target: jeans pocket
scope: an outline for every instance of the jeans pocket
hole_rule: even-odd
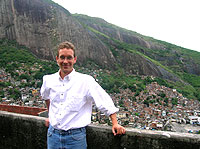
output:
[[[52,132],[48,132],[47,135],[48,137],[52,136]]]
[[[53,136],[52,135],[53,132],[52,127],[50,127],[48,128],[47,137]]]
[[[72,135],[72,139],[76,140],[76,141],[85,139],[86,137],[86,133],[84,132],[79,132],[81,133],[77,133]]]

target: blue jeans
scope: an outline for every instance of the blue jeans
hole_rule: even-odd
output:
[[[87,148],[86,135],[86,131],[85,127],[76,129],[71,129],[67,131],[61,130],[56,129],[49,125],[47,136],[47,143],[48,149],[85,149]]]

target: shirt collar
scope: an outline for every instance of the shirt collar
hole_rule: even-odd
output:
[[[60,80],[67,80],[70,81],[75,74],[76,72],[74,68],[73,68],[72,72],[65,76],[64,79],[61,78],[60,75],[60,69],[57,73],[57,74]]]

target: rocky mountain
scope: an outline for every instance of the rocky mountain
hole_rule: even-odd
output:
[[[0,38],[6,38],[12,40],[16,40],[19,44],[24,45],[29,48],[32,52],[40,58],[53,60],[55,56],[55,51],[57,44],[61,42],[66,40],[70,41],[74,43],[77,49],[77,54],[79,57],[79,63],[86,62],[87,59],[95,60],[102,65],[111,65],[115,63],[115,61],[111,53],[107,47],[92,33],[87,31],[69,12],[60,6],[56,4],[51,1],[45,0],[7,0],[5,1],[0,1]]]
[[[168,67],[173,70],[177,71],[177,67],[181,72],[187,72],[193,74],[200,75],[200,58],[197,58],[197,56],[200,56],[199,52],[194,51],[173,45],[169,43],[157,40],[150,37],[147,37],[132,31],[127,30],[111,24],[100,18],[88,17],[90,16],[75,14],[76,15],[72,15],[77,18],[81,23],[93,30],[97,31],[101,33],[100,35],[104,34],[104,36],[110,37],[112,38],[110,38],[105,39],[110,41],[114,39],[120,42],[132,45],[132,47],[128,47],[134,49],[137,51],[147,56],[149,56],[148,57],[157,61],[161,64]],[[112,43],[109,44],[113,45]],[[176,66],[178,65],[179,67]]]
[[[117,40],[121,42],[124,42],[128,44],[134,44],[139,45],[146,48],[151,49],[155,49],[155,50],[159,49],[163,49],[165,48],[164,46],[160,44],[156,44],[148,41],[144,39],[141,35],[135,32],[126,30],[111,24],[110,24],[104,20],[100,18],[95,18],[84,15],[74,14],[73,16],[77,18],[81,23],[83,23],[88,26],[104,34]]]
[[[50,0],[0,0],[0,38],[5,38],[11,40],[16,40],[21,45],[28,47],[33,54],[42,59],[54,60],[55,58],[56,47],[58,43],[67,40],[75,44],[78,58],[78,65],[86,65],[88,61],[92,61],[102,67],[112,70],[123,69],[127,74],[150,75],[156,76],[175,81],[181,80],[177,74],[185,72],[197,75],[200,75],[200,53],[188,50],[165,42],[159,41],[149,37],[143,36],[135,32],[120,28],[107,22],[102,19],[89,17],[82,15],[73,15],[67,10]]]

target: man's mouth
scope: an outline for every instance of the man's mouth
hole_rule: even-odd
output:
[[[69,68],[71,66],[65,65],[61,66],[65,69]]]

